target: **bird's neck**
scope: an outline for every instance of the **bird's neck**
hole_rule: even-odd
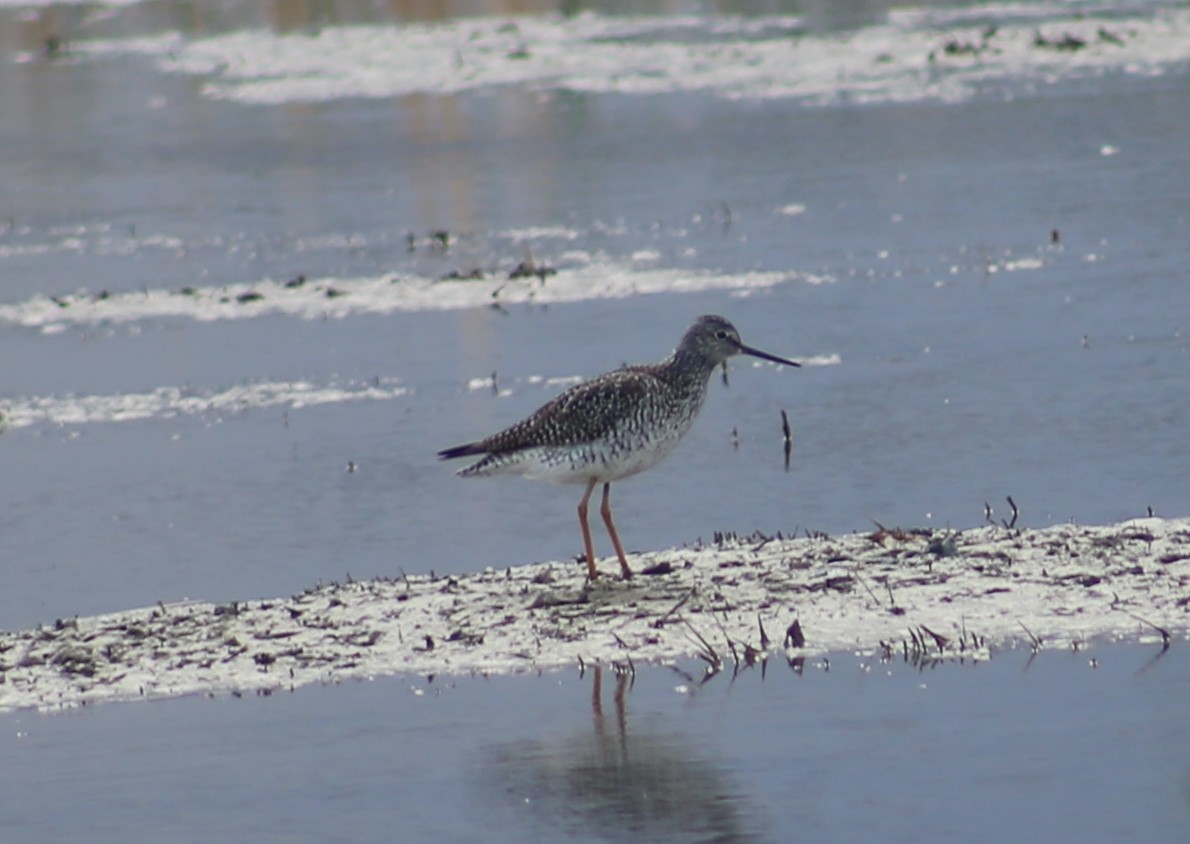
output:
[[[710,377],[718,363],[678,348],[658,366],[665,372],[666,379],[677,386],[682,392],[704,393]]]

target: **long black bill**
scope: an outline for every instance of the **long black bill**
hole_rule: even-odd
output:
[[[766,360],[776,363],[796,367],[801,367],[800,363],[773,355],[742,344],[738,344],[740,353]]]

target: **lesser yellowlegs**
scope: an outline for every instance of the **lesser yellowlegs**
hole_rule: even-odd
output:
[[[596,484],[603,483],[601,513],[625,578],[633,576],[611,516],[610,483],[649,469],[669,454],[688,430],[705,400],[709,379],[715,368],[733,355],[744,354],[793,367],[801,364],[744,345],[735,327],[721,316],[703,315],[691,325],[672,354],[657,364],[629,366],[590,379],[566,390],[520,422],[485,439],[439,451],[440,460],[482,454],[482,459],[456,473],[463,478],[510,474],[555,482],[587,484],[578,510],[590,580],[597,577],[591,534],[587,519],[588,503]]]

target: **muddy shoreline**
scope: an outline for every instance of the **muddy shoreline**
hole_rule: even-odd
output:
[[[1149,519],[1098,527],[1063,525],[1037,530],[988,527],[960,531],[885,529],[839,537],[717,536],[711,544],[632,556],[637,578],[586,583],[580,563],[553,562],[451,577],[415,576],[319,585],[293,597],[226,603],[187,602],[56,621],[28,630],[0,633],[0,710],[63,708],[104,701],[158,698],[191,694],[251,694],[393,674],[500,673],[535,671],[572,665],[657,663],[698,656],[715,668],[777,655],[788,658],[842,650],[977,657],[1017,643],[1036,648],[1084,646],[1104,637],[1179,642],[1190,632],[1190,519]]]

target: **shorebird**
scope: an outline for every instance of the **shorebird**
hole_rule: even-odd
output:
[[[482,455],[481,459],[457,472],[459,477],[481,477],[510,474],[555,482],[586,484],[578,511],[590,581],[598,576],[587,517],[589,500],[597,484],[603,483],[601,513],[625,579],[633,576],[612,518],[610,503],[610,483],[650,469],[668,455],[690,428],[706,397],[709,379],[715,368],[734,355],[743,354],[796,368],[801,364],[744,345],[735,327],[722,316],[706,315],[696,318],[670,356],[655,364],[627,366],[574,385],[541,407],[529,417],[490,437],[437,452],[440,460]]]

